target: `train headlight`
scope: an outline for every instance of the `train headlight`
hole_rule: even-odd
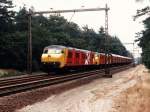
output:
[[[96,61],[98,58],[99,57],[95,57]]]

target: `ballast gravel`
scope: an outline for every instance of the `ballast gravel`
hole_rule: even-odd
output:
[[[15,110],[17,110],[29,105],[31,105],[37,102],[40,102],[45,100],[49,97],[53,95],[59,94],[65,91],[69,91],[67,90],[78,87],[84,85],[84,84],[89,83],[93,80],[99,77],[100,76],[91,76],[91,78],[84,78],[73,81],[66,82],[61,84],[53,85],[46,87],[33,90],[20,93],[18,93],[13,95],[2,97],[0,97],[0,112],[15,112]]]

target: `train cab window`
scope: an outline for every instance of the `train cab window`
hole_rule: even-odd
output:
[[[68,54],[68,58],[72,58],[72,52],[69,51]]]
[[[51,54],[62,54],[62,49],[48,49],[48,53]]]
[[[82,54],[82,58],[85,59],[85,54]]]
[[[48,54],[48,49],[46,49],[42,52],[46,54],[47,52]]]

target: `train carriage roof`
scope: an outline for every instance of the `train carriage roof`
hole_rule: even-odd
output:
[[[44,48],[62,48],[62,49],[67,47],[59,45],[51,45]]]
[[[63,48],[71,49],[75,49],[77,51],[86,52],[84,53],[90,52],[97,53],[95,54],[105,55],[105,53],[101,53],[95,52],[88,50],[81,49],[70,47],[59,45],[52,45],[45,47],[45,49],[52,48],[65,49]],[[110,54],[111,56],[118,57],[126,59],[132,59],[132,58],[119,55],[115,54]]]
[[[126,59],[133,59],[129,57],[128,57],[115,54],[111,54],[112,56],[117,57],[123,58]]]
[[[77,51],[87,52],[91,52],[93,51],[81,49],[70,47],[59,45],[51,45],[46,47],[45,46],[45,50],[47,48],[63,48],[61,49],[67,48],[73,50],[71,49],[75,49]]]

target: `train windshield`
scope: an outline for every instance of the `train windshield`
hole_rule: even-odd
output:
[[[63,53],[63,49],[61,48],[48,48],[44,49],[43,53],[46,54],[62,54]]]
[[[48,49],[45,49],[43,53],[48,53]]]
[[[61,54],[62,53],[62,49],[48,49],[48,54]]]

